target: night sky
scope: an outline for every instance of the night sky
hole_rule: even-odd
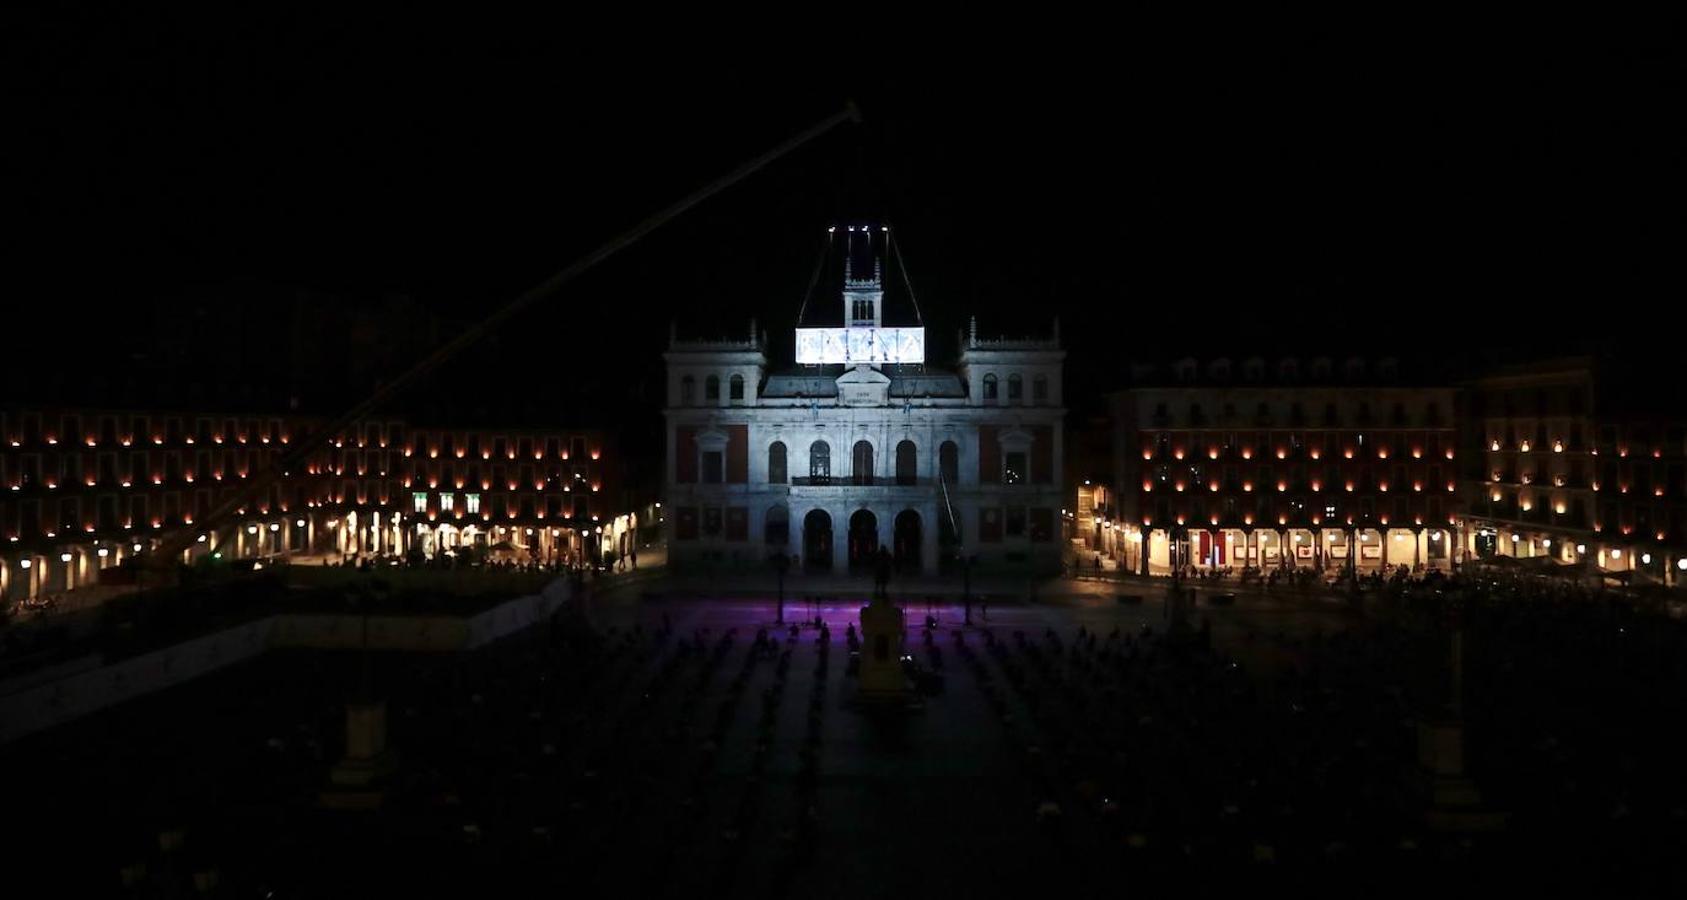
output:
[[[424,391],[435,396],[496,370],[546,412],[636,402],[654,418],[668,319],[694,334],[741,334],[756,315],[788,355],[789,333],[826,224],[886,220],[895,227],[929,325],[948,336],[976,313],[983,333],[1045,331],[1055,314],[1085,376],[1073,394],[1082,403],[1132,356],[1264,352],[1561,353],[1648,331],[1646,310],[1680,300],[1685,92],[1680,29],[1631,29],[1624,38],[1522,32],[1432,42],[1391,30],[1227,36],[1130,30],[1079,45],[1028,34],[1003,44],[876,39],[892,22],[846,30],[847,43],[786,42],[772,55],[698,38],[684,46],[590,24],[348,22],[306,18],[169,21],[49,12],[10,29],[7,163],[17,227],[9,307],[15,333],[89,330],[76,363],[92,371],[123,357],[157,311],[191,303],[245,304],[261,324],[265,291],[305,289],[359,303],[402,294],[454,321],[470,321],[614,233],[854,99],[867,121],[826,136],[667,228],[519,320]],[[7,364],[32,371],[69,363],[60,343],[12,339]]]

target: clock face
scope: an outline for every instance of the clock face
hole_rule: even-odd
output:
[[[796,337],[796,361],[800,364],[859,364],[924,363],[924,327],[894,328],[852,327],[847,328],[799,328]]]

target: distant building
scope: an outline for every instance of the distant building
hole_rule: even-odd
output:
[[[1181,360],[1165,366],[1134,366],[1129,387],[1113,395],[1116,502],[1124,535],[1124,566],[1142,573],[1167,573],[1177,564],[1201,569],[1259,567],[1374,570],[1395,566],[1450,567],[1456,552],[1458,456],[1453,387],[1402,369],[1396,360],[1297,358]]]
[[[220,541],[208,534],[182,554],[186,563],[214,553],[227,560],[297,554],[363,556],[454,553],[462,547],[506,545],[521,558],[544,562],[592,559],[629,550],[638,518],[618,506],[620,497],[613,435],[588,430],[464,429],[417,427],[400,420],[368,421],[329,442],[299,471],[289,472],[245,511]],[[321,421],[294,415],[242,415],[163,411],[145,412],[24,406],[0,410],[0,596],[12,600],[84,587],[137,553],[149,552],[168,529],[191,527]]]
[[[765,340],[753,327],[744,340],[693,341],[671,338],[666,358],[668,371],[666,495],[670,560],[678,567],[728,563],[761,566],[774,556],[789,555],[810,572],[872,567],[882,548],[903,571],[936,573],[969,558],[988,568],[1051,571],[1059,566],[1063,446],[1062,351],[1057,337],[989,341],[968,330],[953,370],[926,365],[926,328],[916,320],[887,326],[883,309],[887,231],[864,228],[843,231],[841,317],[835,326],[798,328],[793,343],[794,368],[774,369]]]
[[[1624,383],[1631,366],[1603,366],[1593,357],[1577,357],[1506,367],[1473,380],[1465,387],[1471,466],[1467,471],[1470,552],[1479,557],[1502,557],[1580,565],[1604,575],[1679,584],[1687,569],[1687,430],[1677,398],[1660,397],[1656,385]]]

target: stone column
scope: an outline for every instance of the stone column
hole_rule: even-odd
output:
[[[938,573],[938,531],[939,523],[937,517],[945,514],[939,502],[932,502],[922,507],[921,550],[921,572],[926,575],[934,575]]]
[[[849,518],[855,510],[844,508],[829,509],[833,522],[833,549],[832,572],[848,572],[849,560],[849,543],[850,523]]]

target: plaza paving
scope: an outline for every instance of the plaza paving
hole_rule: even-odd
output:
[[[1519,860],[1516,834],[1553,836],[1540,827],[1474,841],[1427,832],[1411,789],[1415,668],[1435,661],[1418,635],[1390,630],[1369,613],[1329,598],[1242,596],[1235,606],[1195,606],[1191,619],[1208,627],[1214,652],[1172,649],[1148,634],[1164,631],[1161,585],[1140,585],[1141,605],[1118,604],[1116,585],[1067,584],[1038,600],[974,607],[971,628],[959,603],[907,601],[911,657],[943,676],[943,690],[905,713],[868,713],[856,707],[844,637],[865,596],[826,592],[815,610],[831,631],[773,629],[775,606],[754,582],[707,596],[652,573],[602,582],[589,605],[599,638],[547,626],[470,655],[373,657],[287,652],[5,748],[0,764],[25,774],[10,796],[13,817],[32,824],[18,855],[86,895],[108,892],[126,872],[155,896],[213,870],[228,892],[305,896],[473,893],[500,896],[533,885],[590,896],[941,896],[1049,891],[1089,897],[1170,879],[1263,878],[1271,870],[1310,865],[1333,878],[1438,878],[1474,859],[1499,872]],[[367,814],[324,810],[316,804],[341,746],[342,701],[367,677],[387,702],[397,766],[382,809]],[[180,829],[183,850],[160,851],[158,835]],[[801,593],[785,609],[791,622],[811,615]],[[939,621],[928,647],[921,624],[928,612]],[[764,626],[770,646],[752,646]]]

